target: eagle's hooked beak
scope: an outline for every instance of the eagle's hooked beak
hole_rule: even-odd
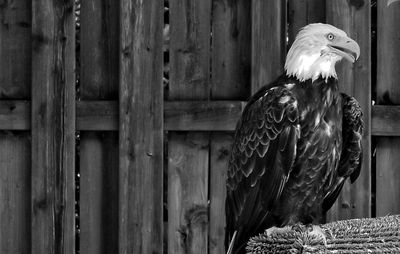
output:
[[[331,42],[328,46],[332,51],[333,52],[343,57],[352,63],[354,63],[358,58],[360,54],[360,48],[357,42],[356,42],[352,39],[348,37],[341,37],[343,38],[338,38],[333,42]]]

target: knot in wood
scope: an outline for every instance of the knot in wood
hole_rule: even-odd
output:
[[[354,6],[357,10],[361,8],[365,5],[365,1],[363,0],[350,0],[350,5]]]

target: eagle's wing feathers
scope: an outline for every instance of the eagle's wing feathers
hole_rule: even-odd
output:
[[[342,140],[343,140],[342,150],[338,167],[333,182],[326,193],[323,203],[323,210],[325,211],[329,210],[336,200],[345,181],[349,176],[352,183],[356,180],[360,173],[362,157],[362,146],[361,142],[362,140],[363,124],[361,107],[354,97],[351,97],[345,94],[342,94],[343,108]]]
[[[229,164],[227,184],[227,215],[228,225],[244,225],[248,228],[253,228],[261,224],[266,217],[265,210],[278,199],[288,178],[296,157],[296,144],[300,134],[299,117],[296,100],[290,91],[282,87],[275,87],[268,90],[264,89],[261,93],[255,95],[246,107],[238,124]],[[233,228],[228,228],[228,234],[233,235]]]

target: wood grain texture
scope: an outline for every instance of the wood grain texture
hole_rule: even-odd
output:
[[[120,77],[120,90],[119,169],[120,173],[119,180],[119,253],[162,253],[163,237],[163,99],[162,69],[163,63],[162,47],[163,43],[162,37],[163,33],[163,1],[122,0],[120,7],[121,16]]]
[[[31,184],[30,179],[31,159],[30,140],[30,136],[28,132],[0,132],[0,215],[0,249],[2,253],[11,253],[30,254],[31,224],[30,216],[31,212],[30,205],[30,188]]]
[[[208,182],[209,134],[194,132],[186,135],[171,132],[168,137],[168,245],[168,253],[208,253]],[[170,79],[168,100],[201,100],[209,102],[211,93],[210,80],[210,70],[211,56],[210,52],[211,32],[211,0],[197,0],[191,1],[179,0],[170,2],[170,27],[171,31],[170,44]]]
[[[371,217],[371,116],[371,45],[370,41],[371,35],[371,13],[369,0],[353,1],[346,1],[335,0],[326,2],[327,18],[327,22],[343,30],[359,44],[361,51],[360,58],[353,64],[343,61],[335,66],[338,74],[339,86],[341,91],[355,97],[359,102],[363,111],[364,130],[362,143],[363,147],[363,156],[361,173],[358,179],[353,185],[344,187],[338,200],[331,210],[328,217],[341,219],[367,217]]]
[[[326,19],[325,14],[325,1],[317,0],[288,0],[288,24],[289,48],[294,41],[295,37],[301,28],[308,24],[313,23],[325,23]]]
[[[119,125],[119,110],[118,106],[119,78],[119,4],[111,0],[86,0],[81,2],[80,29],[80,95],[81,101],[77,101],[77,110],[76,129],[82,131],[80,137],[80,194],[80,249],[81,253],[118,253],[118,191],[118,135],[114,132],[108,132],[108,130],[118,131]]]
[[[212,35],[211,42],[212,46],[211,55],[212,62],[211,71],[211,81],[212,85],[211,94],[211,99],[214,100],[222,99],[227,100],[238,99],[247,100],[251,92],[251,33],[252,12],[251,5],[251,1],[245,0],[232,1],[228,0],[222,0],[218,1],[213,1],[212,12]],[[217,254],[226,252],[225,243],[225,230],[226,226],[225,211],[226,187],[226,174],[228,165],[227,161],[230,154],[230,148],[232,141],[232,136],[226,133],[216,132],[210,133],[209,178],[209,234],[208,239],[209,253]],[[222,110],[213,110],[207,109],[207,115],[211,117],[207,125],[212,126],[228,128],[233,131],[244,107],[246,103],[234,104],[229,101],[224,101],[222,106],[233,105],[225,112],[220,115],[216,113]],[[209,106],[217,106],[218,102],[207,102]],[[235,116],[226,118],[228,115]],[[194,114],[197,119],[198,114]]]
[[[173,100],[178,99],[182,100],[197,99],[208,99],[210,96],[210,53],[211,15],[211,0],[194,0],[192,1],[180,0],[170,1],[170,82],[168,99]]]
[[[263,86],[268,84],[273,81],[278,77],[283,74],[283,69],[286,53],[286,14],[286,1],[276,0],[265,1],[263,0],[252,0],[252,51],[251,89],[253,94]]]
[[[397,3],[388,7],[384,1],[377,1],[377,21],[378,19],[377,27],[378,31],[377,36],[377,96],[378,104],[400,105],[400,91],[398,81],[400,77],[400,61],[398,56],[400,55],[400,43],[399,39],[400,33],[400,25],[399,21],[400,9]],[[400,212],[400,206],[398,199],[400,192],[399,182],[400,176],[399,172],[400,164],[398,158],[400,147],[400,138],[379,138],[377,141],[376,173],[377,177],[376,182],[376,212],[377,216]]]
[[[31,77],[31,50],[32,44],[31,37],[31,0],[4,0],[0,2],[0,99],[30,99]]]
[[[230,131],[234,130],[237,122],[245,105],[245,102],[237,101],[220,101],[198,102],[166,102],[164,114],[165,118],[165,130],[189,130],[193,131],[197,130],[201,131],[205,130],[214,131]]]
[[[246,105],[246,101],[211,101],[207,102],[197,101],[166,101],[164,104],[164,130],[169,131],[233,131],[242,111]],[[119,126],[118,121],[119,114],[117,101],[98,101],[76,101],[76,130],[89,131],[117,131]],[[31,124],[30,119],[31,115],[30,108],[31,103],[29,101],[11,100],[0,101],[0,130],[31,130]],[[371,136],[400,136],[400,106],[374,105],[371,109]]]
[[[76,101],[76,126],[77,130],[94,131],[114,131],[118,130],[119,126],[119,114],[118,101],[94,100],[88,101]]]
[[[118,16],[119,10],[118,5],[112,0],[86,0],[81,2],[81,13],[80,20],[81,24],[80,39],[80,52],[81,66],[80,70],[81,94],[81,98],[90,100],[95,99],[118,99],[118,66],[119,32],[119,25]]]
[[[74,0],[58,1],[45,0],[32,2],[32,37],[33,41],[32,56],[32,189],[31,195],[32,217],[32,253],[75,253],[75,167],[75,37]]]
[[[219,133],[215,132],[211,134],[210,151],[210,179],[209,183],[210,209],[209,243],[209,250],[210,254],[215,254],[226,253],[225,246],[225,231],[226,223],[225,210],[226,188],[227,170],[231,147],[233,140],[233,135],[226,133]]]
[[[400,106],[375,105],[372,108],[371,135],[376,136],[400,136]]]
[[[171,133],[168,143],[168,226],[168,253],[184,254],[189,253],[208,253],[208,190],[209,146],[208,133],[192,132],[194,133]]]
[[[223,99],[227,99],[231,100],[236,99],[246,100],[249,96],[250,88],[251,60],[251,29],[251,1],[245,0],[232,1],[230,0],[219,0],[213,2],[212,17],[212,29],[213,33],[212,40],[212,77],[211,98],[214,100]]]
[[[89,254],[114,253],[118,253],[118,208],[118,169],[118,134],[115,132],[81,132],[80,151],[80,235],[80,252]]]
[[[30,108],[31,104],[29,101],[13,100],[6,100],[4,101],[0,101],[0,129],[5,130],[30,130],[31,126],[31,115]]]

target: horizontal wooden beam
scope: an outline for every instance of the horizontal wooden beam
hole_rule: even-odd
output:
[[[372,135],[377,136],[400,136],[400,106],[395,106],[374,105],[372,108],[372,112],[371,131]]]
[[[164,107],[164,126],[166,131],[234,131],[236,123],[245,105],[244,101],[166,101]],[[77,101],[76,106],[76,129],[82,131],[118,131],[118,101]],[[0,130],[30,130],[31,126],[30,118],[31,112],[31,106],[30,101],[14,100],[2,100],[0,103]],[[394,106],[374,105],[372,108],[372,121],[371,131],[373,136],[400,136],[400,106]]]
[[[165,130],[190,131],[234,131],[237,122],[245,105],[245,102],[239,101],[195,101],[197,102],[189,101],[174,101],[172,102],[165,102],[164,111]]]

